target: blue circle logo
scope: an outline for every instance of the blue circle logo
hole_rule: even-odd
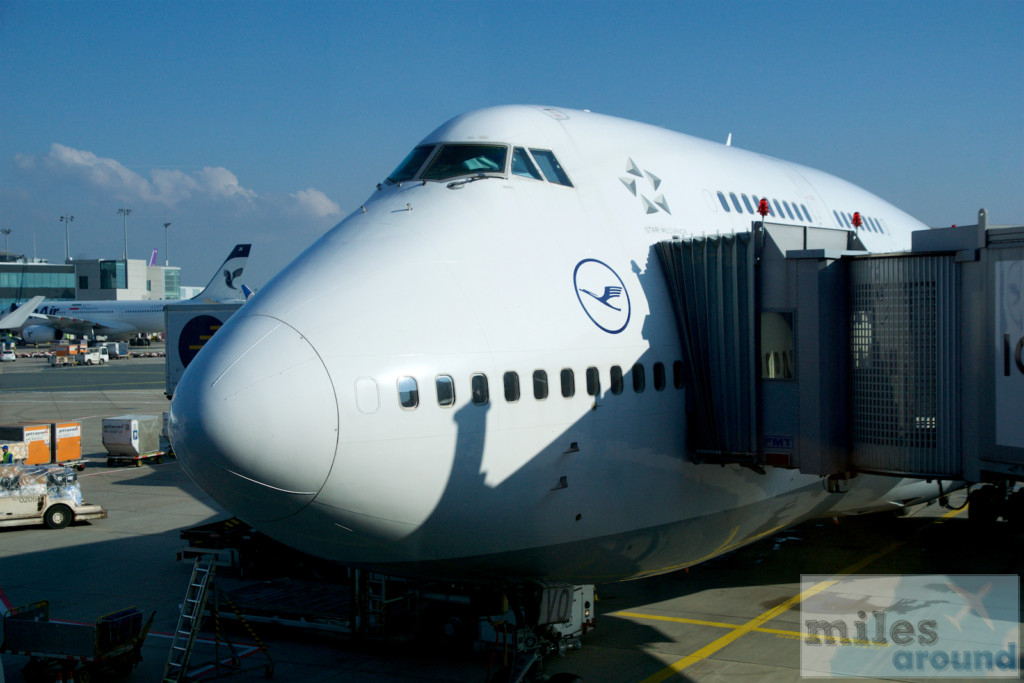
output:
[[[577,264],[574,271],[574,284],[578,300],[589,318],[602,330],[611,334],[617,334],[626,328],[629,322],[631,311],[629,296],[624,283],[614,270],[606,264],[596,259],[584,259]]]

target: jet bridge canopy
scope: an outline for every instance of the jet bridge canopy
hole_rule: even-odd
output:
[[[690,438],[687,451],[695,461],[795,468],[805,473],[841,478],[855,472],[974,481],[1024,479],[1024,355],[1024,227],[987,228],[983,211],[978,226],[915,232],[910,253],[868,255],[854,232],[759,223],[749,233],[659,243],[657,248],[674,300],[689,388]]]

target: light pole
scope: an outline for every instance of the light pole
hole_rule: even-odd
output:
[[[171,224],[170,222],[164,222],[165,232],[165,267],[169,266],[169,262],[168,239],[167,237],[168,233],[168,229]]]
[[[69,224],[74,220],[74,216],[68,215],[64,215],[60,217],[60,221],[65,224],[66,236],[66,255],[65,260],[66,262],[70,260],[69,237]]]
[[[0,231],[5,237],[5,250],[4,248],[5,255],[5,259],[9,258],[8,257],[9,251],[9,236],[13,230],[9,228],[2,228]]]
[[[126,222],[127,216],[131,214],[133,210],[126,208],[120,208],[117,213],[123,217],[124,229],[124,246],[123,259],[127,261],[127,231]]]

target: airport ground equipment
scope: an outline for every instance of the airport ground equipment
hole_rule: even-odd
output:
[[[107,511],[99,505],[84,503],[75,470],[59,465],[13,465],[0,465],[0,526],[25,526],[43,524],[52,529],[62,529],[72,522],[107,518]]]
[[[9,610],[4,615],[4,638],[0,652],[30,657],[22,672],[27,681],[49,681],[60,675],[60,680],[73,680],[77,683],[97,683],[125,676],[133,670],[141,660],[141,649],[154,618],[155,610],[144,624],[143,613],[134,607],[102,616],[93,624],[84,624],[50,621],[49,602],[45,600]]]
[[[192,572],[172,641],[161,683],[176,683],[189,680],[188,666],[194,644],[201,628],[204,613],[212,593],[214,601],[211,613],[215,626],[215,657],[212,663],[218,675],[224,665],[219,655],[219,648],[222,638],[231,652],[229,669],[234,673],[241,671],[241,663],[232,641],[221,633],[219,601],[223,600],[233,608],[231,604],[216,587],[215,580],[216,564],[212,556],[200,556],[195,558]],[[266,678],[272,678],[274,664],[266,647],[235,609],[237,616],[265,656],[268,663],[262,666]]]
[[[23,463],[29,465],[40,465],[52,462],[51,431],[48,423],[25,422],[27,423],[10,424],[0,426],[0,440],[11,442],[20,442],[26,444],[26,454]]]
[[[596,625],[595,586],[542,582],[519,585],[461,585],[390,576],[353,567],[343,567],[293,550],[263,535],[235,517],[181,530],[180,535],[186,546],[177,558],[206,562],[210,567],[238,569],[238,576],[262,578],[226,592],[216,590],[217,599],[230,605],[229,611],[207,603],[208,616],[248,623],[264,623],[306,631],[316,631],[387,642],[412,635],[425,642],[448,650],[469,649],[492,654],[488,659],[495,666],[490,681],[542,681],[544,656],[581,648],[583,636]]]
[[[162,678],[163,683],[174,683],[187,680],[187,667],[193,645],[201,627],[202,616],[209,594],[210,583],[215,569],[212,559],[199,557],[195,561],[179,616]]]
[[[691,397],[691,423],[709,426],[688,431],[696,462],[743,465],[758,470],[774,465],[824,477],[830,491],[842,491],[846,480],[862,472],[924,479],[995,483],[1005,491],[1024,478],[1024,292],[1024,227],[989,227],[982,209],[978,225],[913,232],[910,252],[868,255],[854,231],[755,222],[749,233],[662,242],[656,248],[673,294]]]
[[[165,307],[166,357],[165,394],[169,398],[173,395],[174,389],[190,362],[217,330],[242,306],[243,302],[234,303],[191,303],[169,304]]]
[[[25,464],[61,464],[83,471],[84,465],[81,459],[81,422],[64,421],[49,423],[29,423],[0,426],[0,443],[8,445],[14,456],[13,462]]]
[[[116,464],[133,464],[138,468],[145,460],[152,460],[158,464],[167,453],[161,449],[160,435],[163,423],[163,415],[124,415],[102,419],[102,438],[103,444],[108,453],[107,465],[112,466]]]

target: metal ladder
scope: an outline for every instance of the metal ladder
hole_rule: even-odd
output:
[[[172,641],[170,650],[161,681],[165,683],[178,683],[187,680],[186,669],[193,645],[200,628],[203,611],[207,602],[209,585],[215,571],[214,556],[201,555],[196,558]]]

